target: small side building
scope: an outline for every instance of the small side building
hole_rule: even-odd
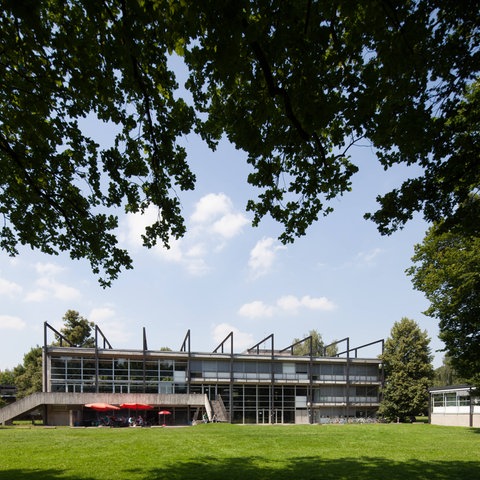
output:
[[[436,425],[474,427],[480,428],[480,397],[474,395],[474,387],[467,385],[458,385],[454,386],[438,387],[429,389],[430,395],[430,406],[429,411],[430,423]]]

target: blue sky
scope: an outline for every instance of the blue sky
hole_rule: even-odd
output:
[[[140,232],[154,211],[144,216],[121,216],[118,233],[122,245],[129,249],[134,259],[134,270],[124,271],[110,289],[102,289],[85,261],[72,261],[65,255],[50,257],[24,248],[16,259],[0,254],[0,331],[2,342],[0,353],[0,370],[15,367],[32,346],[43,344],[43,322],[47,321],[58,329],[62,326],[61,319],[68,309],[78,310],[83,317],[97,323],[115,348],[142,348],[142,327],[146,328],[149,349],[165,347],[179,349],[187,331],[191,329],[191,346],[194,351],[212,351],[233,330],[235,351],[240,352],[274,332],[276,348],[284,348],[313,329],[318,330],[326,342],[349,337],[353,347],[388,337],[394,322],[405,316],[413,319],[431,336],[433,352],[441,348],[436,321],[421,314],[428,306],[422,294],[413,290],[410,279],[404,273],[410,264],[414,244],[422,241],[427,225],[417,217],[404,230],[383,238],[372,223],[363,219],[363,213],[375,209],[375,196],[399,185],[401,180],[416,173],[403,166],[384,173],[369,148],[355,147],[350,153],[361,169],[354,177],[352,192],[332,202],[335,211],[312,226],[307,235],[284,247],[277,239],[282,227],[266,218],[258,228],[251,228],[251,215],[245,212],[246,201],[256,193],[246,183],[248,168],[244,155],[224,141],[214,154],[195,137],[184,138],[198,183],[195,191],[180,195],[189,233],[168,251],[159,247],[149,250],[140,246]],[[440,367],[443,354],[437,352],[434,365]]]

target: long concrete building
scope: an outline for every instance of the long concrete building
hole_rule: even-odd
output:
[[[367,358],[359,356],[367,347],[378,348],[378,356],[383,352],[383,339],[352,349],[349,337],[336,342],[336,356],[325,356],[328,350],[325,346],[323,357],[313,355],[313,338],[309,337],[280,350],[275,348],[273,333],[241,354],[233,352],[233,332],[211,353],[192,352],[189,330],[179,351],[157,351],[148,349],[145,328],[143,332],[143,348],[139,350],[114,349],[99,328],[95,326],[95,347],[83,348],[70,345],[63,336],[46,322],[44,328],[43,367],[43,392],[24,399],[0,410],[0,423],[5,423],[30,411],[38,411],[46,425],[91,425],[98,420],[98,413],[88,408],[87,404],[104,402],[118,406],[125,403],[142,403],[153,407],[143,413],[148,424],[159,424],[160,411],[169,411],[167,423],[173,425],[185,425],[204,418],[233,423],[282,423],[287,424],[324,423],[358,417],[374,417],[379,406],[383,372],[379,356]],[[297,347],[303,344],[306,355],[295,355]],[[48,337],[53,332],[58,340],[54,344],[50,343]],[[115,411],[116,416],[131,415],[126,410]]]

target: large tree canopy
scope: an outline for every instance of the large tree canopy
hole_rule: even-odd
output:
[[[62,318],[64,325],[60,332],[73,346],[90,348],[95,347],[95,339],[92,335],[92,331],[95,326],[94,322],[90,322],[79,314],[79,312],[72,310],[68,310]]]
[[[432,226],[424,239],[423,243],[415,246],[415,253],[412,259],[415,264],[408,270],[415,288],[423,292],[431,304],[425,313],[439,321],[440,339],[444,342],[449,362],[459,375],[471,381],[480,387],[480,235],[473,236],[444,230],[442,223]],[[471,199],[472,204],[479,204],[480,200]]]
[[[428,410],[429,393],[428,388],[434,375],[431,352],[429,346],[430,340],[426,331],[422,331],[414,320],[403,318],[399,322],[395,322],[392,328],[390,337],[386,340],[384,351],[381,356],[384,365],[385,383],[382,389],[382,400],[379,408],[378,414],[392,421],[397,419],[403,421],[420,414],[425,414]]]
[[[310,224],[331,211],[329,200],[349,190],[357,167],[349,156],[349,148],[360,140],[371,145],[385,169],[397,163],[420,164],[425,175],[409,181],[381,199],[379,211],[371,215],[385,234],[403,225],[415,211],[423,210],[427,220],[456,215],[457,206],[478,183],[478,142],[471,141],[478,127],[468,123],[468,104],[478,101],[478,93],[467,99],[468,86],[474,84],[480,65],[480,11],[477,0],[380,1],[218,0],[193,1],[151,0],[3,0],[0,16],[0,210],[3,220],[0,232],[0,247],[14,256],[20,243],[51,253],[68,250],[72,258],[87,258],[106,285],[132,263],[128,253],[119,247],[114,234],[119,210],[142,213],[151,203],[159,208],[158,222],[148,228],[143,240],[147,247],[185,234],[178,192],[194,188],[195,180],[179,138],[194,130],[213,148],[223,135],[244,152],[253,170],[247,179],[260,193],[247,204],[256,225],[267,214],[285,226],[281,239],[286,243],[305,233]],[[115,126],[117,133],[110,145],[98,145],[82,128],[84,117]],[[169,59],[173,53],[182,56],[188,69],[187,93],[193,104],[181,97]]]

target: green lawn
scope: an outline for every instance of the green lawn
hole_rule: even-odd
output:
[[[193,479],[198,480],[298,480],[320,479],[335,480],[350,479],[370,480],[374,479],[397,480],[423,479],[428,480],[480,480],[480,430],[455,427],[441,427],[422,424],[255,426],[208,424],[182,428],[123,428],[119,429],[97,428],[80,429],[60,428],[0,428],[0,480],[104,479],[109,480]]]

